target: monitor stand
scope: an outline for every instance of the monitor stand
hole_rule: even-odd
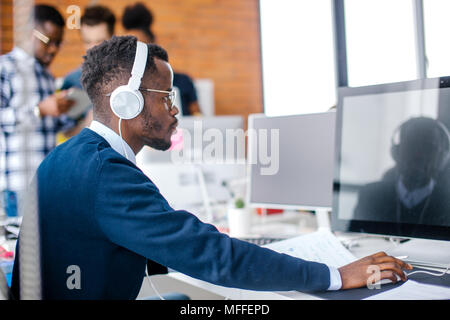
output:
[[[429,240],[423,239],[411,239],[411,240],[398,245],[394,248],[386,251],[389,255],[397,257],[402,257],[402,260],[418,267],[427,267],[447,269],[450,265],[450,241]]]
[[[330,216],[330,210],[325,208],[319,208],[315,210],[315,212],[317,223],[318,229],[322,230],[326,230],[331,231]]]

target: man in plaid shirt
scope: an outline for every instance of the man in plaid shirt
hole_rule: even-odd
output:
[[[21,192],[25,190],[37,167],[44,158],[56,146],[56,135],[58,131],[71,129],[76,123],[63,114],[73,105],[73,101],[66,98],[67,92],[55,93],[54,79],[47,69],[58,51],[63,38],[64,26],[64,20],[60,13],[53,7],[45,5],[35,5],[34,10],[34,29],[32,34],[20,39],[12,51],[0,57],[0,190],[3,194],[2,198],[4,207],[8,214],[15,215],[9,209],[15,206],[16,196],[21,196]]]

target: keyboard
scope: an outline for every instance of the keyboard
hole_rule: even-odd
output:
[[[262,246],[275,242],[283,240],[286,238],[263,237],[244,237],[242,238],[237,238],[240,240],[246,241],[257,245]]]

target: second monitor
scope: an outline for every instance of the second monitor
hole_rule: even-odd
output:
[[[278,143],[278,148],[271,147],[268,149],[278,151],[278,155],[271,155],[272,161],[277,158],[279,163],[277,172],[265,175],[263,170],[264,164],[259,161],[252,161],[260,151],[261,141],[256,145],[249,134],[249,172],[250,176],[248,198],[249,203],[253,206],[272,208],[303,209],[307,210],[330,209],[332,205],[333,174],[335,143],[335,112],[326,112],[322,113],[274,117],[268,117],[261,115],[252,115],[249,119],[249,128],[255,132],[255,139],[262,132],[277,131],[279,139],[275,141],[268,140],[268,144]],[[268,135],[276,138],[277,135]]]

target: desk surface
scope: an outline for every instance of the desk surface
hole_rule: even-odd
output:
[[[284,291],[280,292],[256,291],[223,287],[199,280],[177,272],[170,272],[170,277],[211,292],[229,299],[236,300],[306,300],[329,299],[349,300],[362,299],[402,285],[403,282],[395,284],[386,284],[381,286],[381,289],[376,289],[370,290],[366,288],[362,288],[342,291],[332,291],[319,293],[315,292]],[[381,251],[388,251],[396,246],[395,244],[380,237],[363,236],[356,234],[343,234],[338,236],[341,240],[345,240],[352,243],[350,250],[356,257],[360,258]],[[440,277],[435,277],[430,275],[418,273],[408,277],[411,279],[423,283],[439,285],[450,287],[450,274]],[[277,222],[284,222],[286,218],[274,217],[268,219],[266,227],[262,229],[258,229],[258,234],[263,235],[272,234],[273,231],[270,226],[274,227]],[[15,246],[15,241],[10,240],[0,242],[7,250],[14,250]],[[303,231],[309,230],[312,233],[311,223],[306,226],[293,223]],[[288,216],[288,220],[293,217]],[[292,231],[289,227],[287,231]]]
[[[256,291],[232,288],[228,288],[212,284],[201,280],[195,279],[177,272],[173,272],[168,275],[173,278],[187,283],[233,300],[314,300],[318,299],[359,300],[394,288],[405,283],[402,282],[395,284],[383,284],[380,289],[373,289],[363,288],[341,291],[333,291],[317,293],[318,292],[306,292],[292,291],[276,292]],[[382,238],[374,237],[365,237],[353,240],[354,244],[350,250],[356,257],[360,258],[381,251],[387,251],[392,248],[394,244]],[[450,274],[440,277],[435,277],[430,275],[418,273],[410,276],[410,279],[420,282],[430,284],[441,285],[450,287]]]

